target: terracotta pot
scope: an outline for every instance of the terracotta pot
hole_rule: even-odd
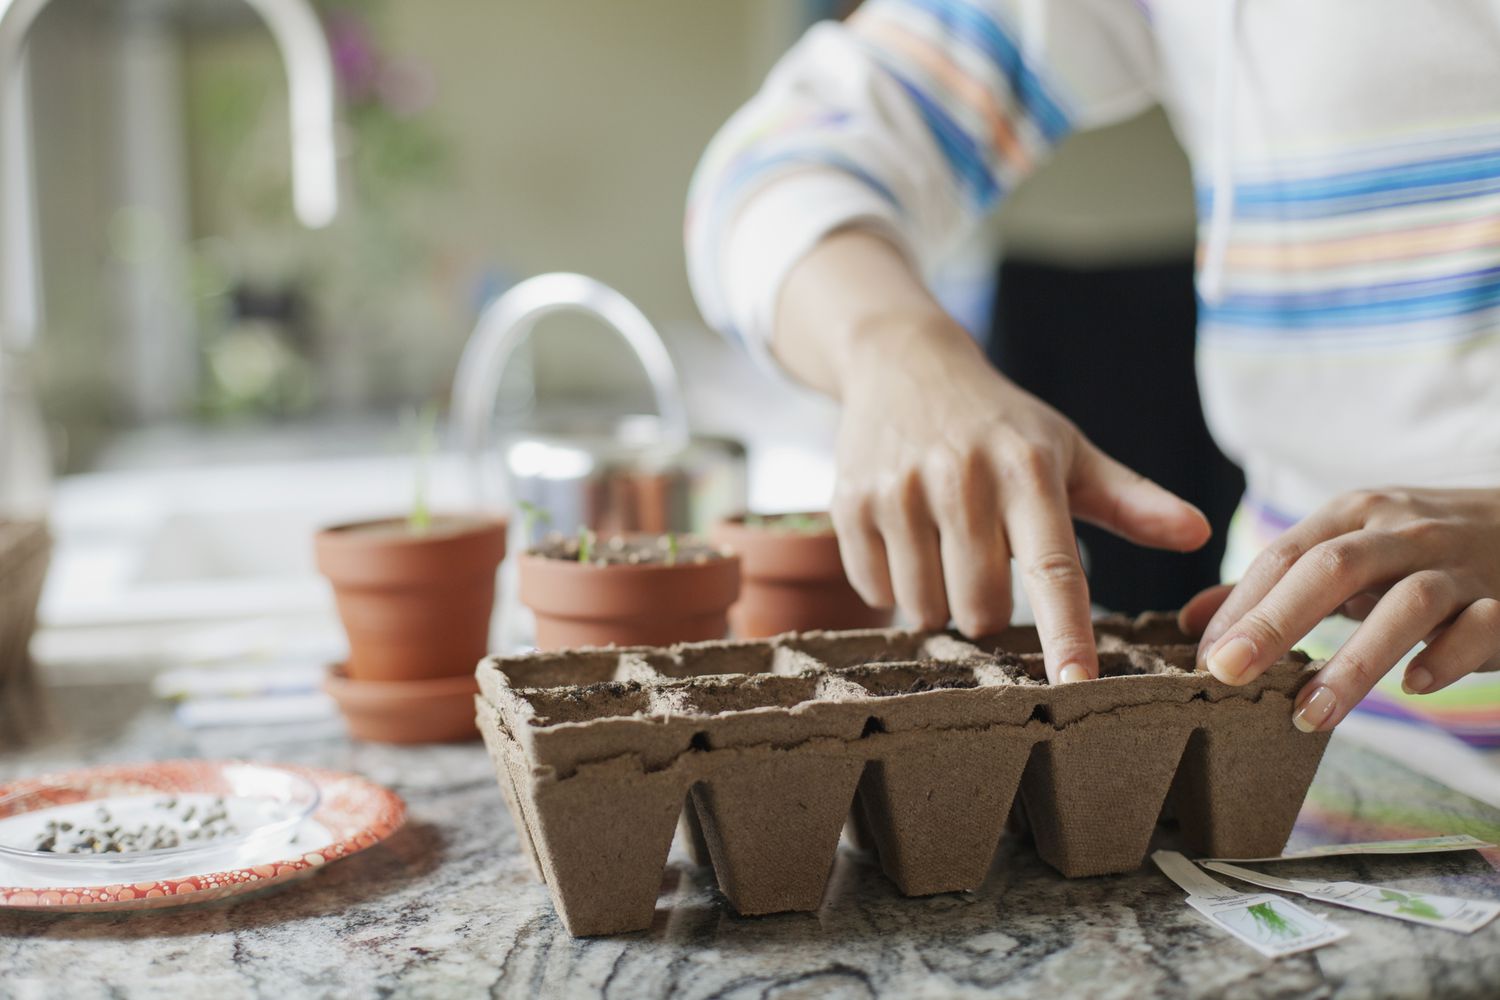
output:
[[[724,638],[728,631],[727,611],[739,594],[740,563],[738,558],[718,558],[699,563],[600,566],[528,553],[519,556],[519,597],[536,615],[536,645],[544,650],[603,645],[659,645]]]
[[[475,697],[478,692],[478,681],[472,670],[464,676],[412,681],[363,681],[351,679],[342,664],[331,668],[323,687],[337,703],[348,724],[351,735],[360,740],[407,744],[463,741],[476,738],[478,734],[475,718]]]
[[[714,541],[738,554],[742,563],[742,597],[729,613],[733,633],[740,638],[766,637],[790,631],[854,629],[889,626],[893,611],[866,606],[849,583],[842,564],[836,536],[832,530],[817,532],[779,529],[772,525],[746,525],[742,516],[721,522],[712,533]]]
[[[360,681],[404,681],[470,675],[488,650],[489,626],[494,603],[496,570],[505,553],[506,523],[503,519],[457,516],[436,518],[428,534],[414,535],[397,519],[341,525],[318,532],[315,543],[318,568],[334,585],[338,611],[349,640],[348,675]]]

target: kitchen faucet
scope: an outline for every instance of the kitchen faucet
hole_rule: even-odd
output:
[[[0,290],[4,290],[0,318],[0,347],[25,348],[34,338],[42,322],[40,268],[36,227],[24,49],[30,29],[50,0],[0,0],[0,174]],[[335,132],[335,78],[328,42],[310,0],[244,0],[263,20],[280,52],[287,72],[290,107],[293,202],[297,217],[307,228],[324,228],[339,208]]]

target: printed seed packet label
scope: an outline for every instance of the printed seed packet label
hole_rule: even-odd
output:
[[[1473,933],[1500,915],[1500,904],[1343,881],[1329,882],[1282,878],[1252,871],[1222,862],[1205,862],[1205,867],[1258,886],[1298,893],[1306,897],[1332,904],[1463,933]]]
[[[1219,883],[1179,852],[1159,850],[1153,853],[1152,860],[1165,875],[1189,894],[1187,903],[1208,920],[1267,957],[1278,957],[1305,951],[1341,940],[1348,932],[1287,900],[1267,894],[1245,894]]]
[[[1348,931],[1328,922],[1285,899],[1267,893],[1217,898],[1189,896],[1187,903],[1209,920],[1266,956],[1274,958],[1306,951],[1340,940],[1348,935]]]
[[[1208,859],[1217,862],[1250,863],[1360,855],[1402,855],[1493,848],[1497,846],[1469,835],[1452,835],[1416,839],[1361,843],[1324,845],[1274,856],[1251,858],[1224,858]]]

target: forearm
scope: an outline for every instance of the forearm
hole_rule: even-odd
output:
[[[805,384],[842,400],[848,378],[871,360],[895,360],[914,348],[927,352],[963,351],[982,362],[977,346],[932,297],[906,256],[881,235],[868,229],[850,228],[831,234],[817,244],[789,273],[779,296],[772,336],[772,353],[786,370]]]
[[[1156,74],[1154,34],[1139,5],[1097,0],[931,2],[927,0],[884,0],[865,4],[848,22],[819,24],[781,60],[758,95],[725,125],[704,155],[690,188],[686,232],[690,281],[706,320],[758,354],[775,342],[774,353],[799,379],[837,393],[840,365],[849,355],[839,342],[871,321],[909,315],[918,321],[895,324],[909,335],[925,324],[940,325],[956,346],[971,350],[951,324],[935,322],[941,311],[903,259],[933,261],[969,226],[983,219],[1071,130],[1125,118],[1151,103]],[[826,290],[836,299],[823,308],[808,307],[806,296],[782,291],[793,269],[816,298]],[[902,251],[877,245],[875,233],[887,234]]]

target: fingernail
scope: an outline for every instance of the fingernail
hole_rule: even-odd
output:
[[[1091,679],[1090,672],[1082,664],[1074,663],[1069,663],[1060,668],[1058,672],[1058,680],[1060,684],[1072,683]]]
[[[1428,670],[1420,666],[1412,666],[1406,673],[1402,682],[1402,690],[1409,695],[1419,695],[1428,691],[1433,686],[1433,677]]]
[[[1319,685],[1302,702],[1295,712],[1292,719],[1294,726],[1303,733],[1312,733],[1318,731],[1334,713],[1337,703],[1336,695],[1327,687]]]
[[[1216,648],[1207,658],[1207,667],[1219,680],[1229,684],[1239,684],[1255,656],[1255,647],[1249,640],[1241,636],[1234,636]]]

